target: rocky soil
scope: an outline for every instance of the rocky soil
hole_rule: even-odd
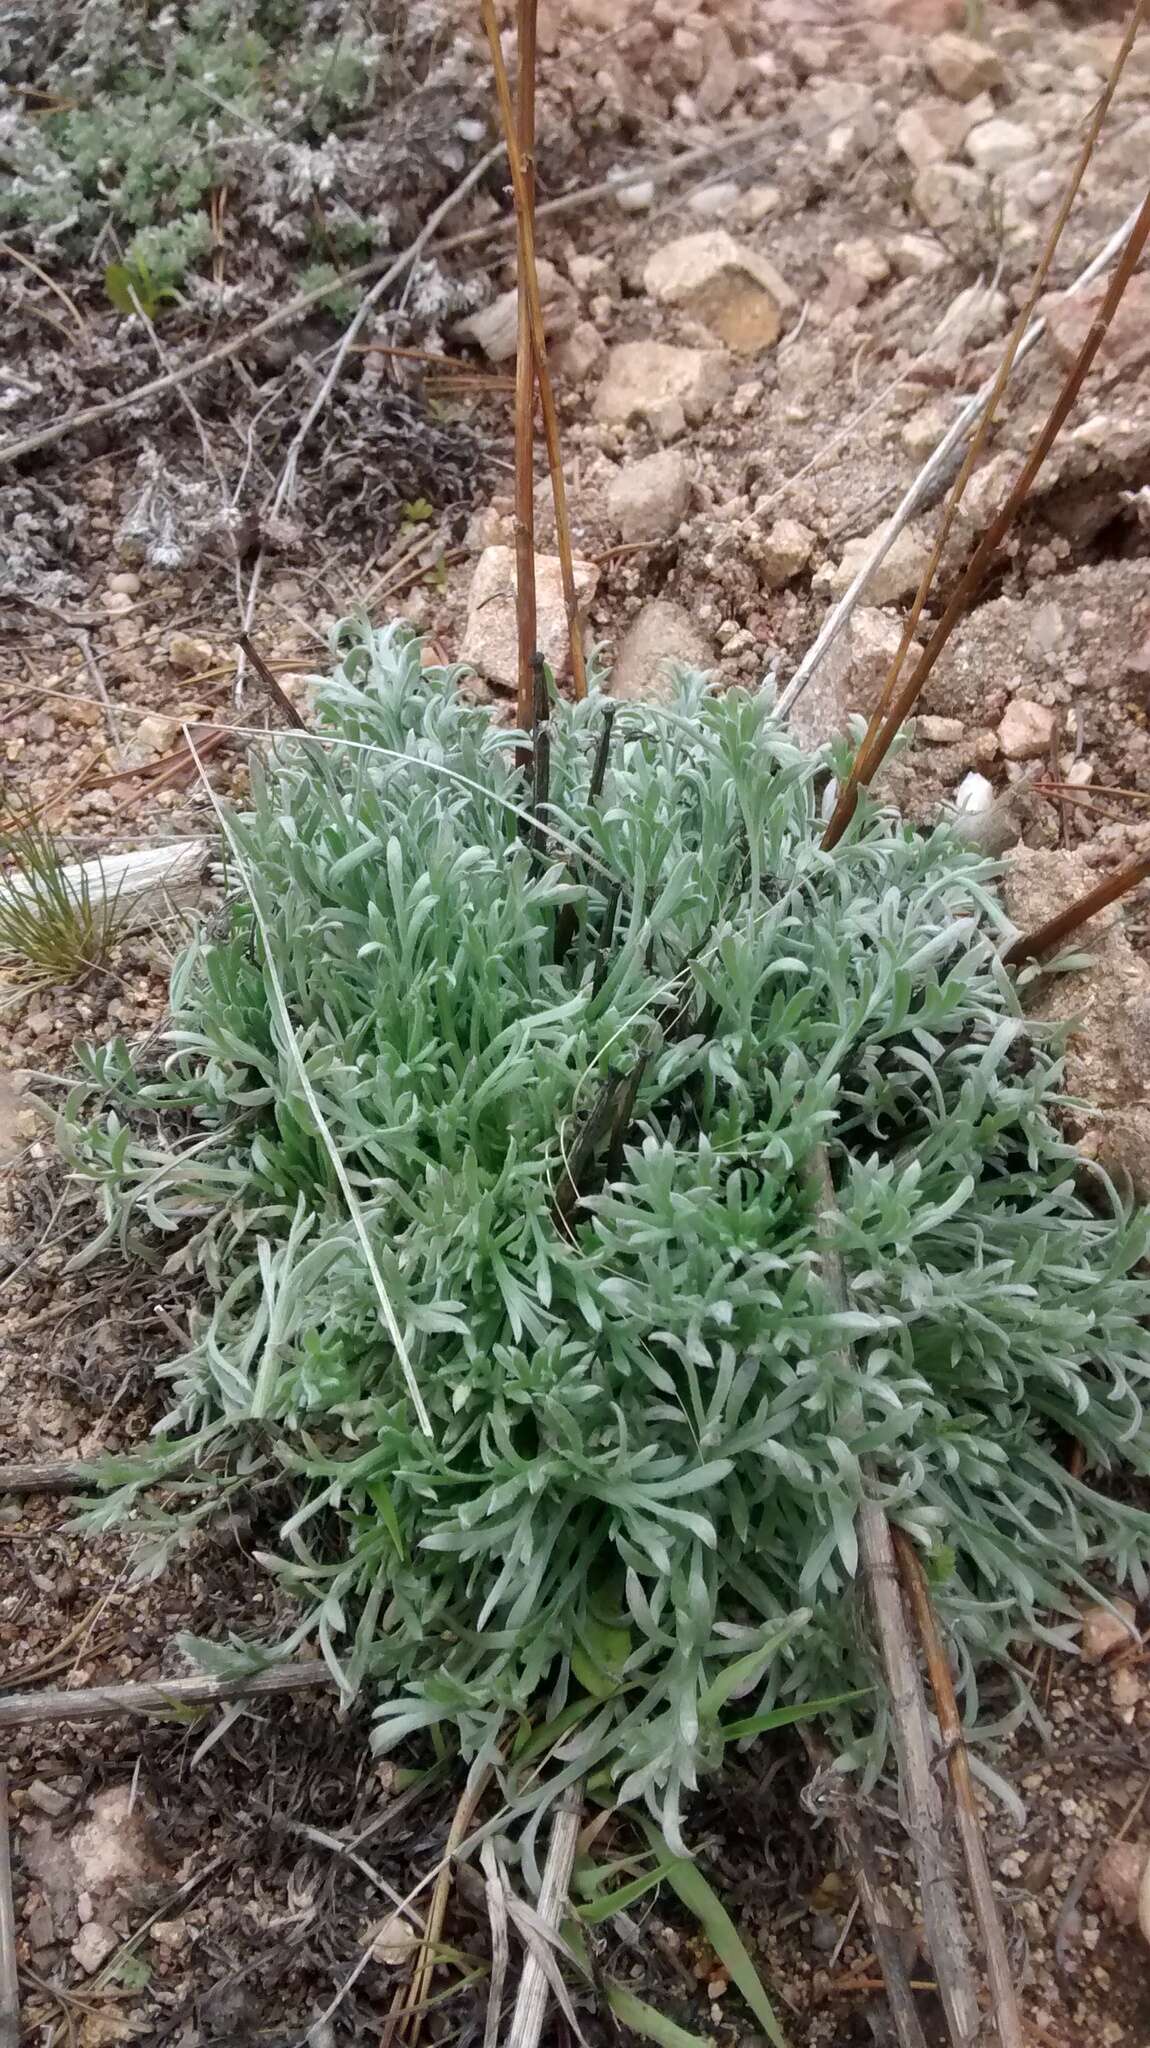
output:
[[[993,373],[1120,37],[1104,10],[987,4],[984,39],[970,37],[961,0],[540,0],[539,174],[541,271],[588,638],[620,696],[659,694],[675,658],[712,669],[722,683],[784,685],[963,403]],[[515,323],[508,192],[493,172],[447,222],[431,269],[380,299],[300,455],[297,492],[277,503],[289,441],[329,368],[342,323],[316,312],[192,381],[56,441],[8,461],[8,449],[85,404],[126,393],[255,324],[287,289],[274,235],[240,213],[222,229],[217,301],[196,294],[149,333],[111,310],[87,271],[8,263],[0,332],[0,625],[3,793],[91,853],[208,832],[211,814],[183,736],[189,724],[217,790],[242,791],[245,741],[220,729],[275,722],[249,668],[238,690],[237,634],[244,624],[297,705],[341,615],[408,616],[433,657],[471,661],[476,691],[511,710],[515,673],[510,395]],[[294,2044],[333,1998],[389,1883],[401,1891],[435,1859],[451,1816],[449,1790],[410,1800],[321,1701],[291,1710],[202,1726],[39,1727],[13,1736],[8,1761],[27,2040]],[[1150,844],[1150,276],[1143,270],[992,580],[933,674],[914,733],[884,785],[916,821],[1009,797],[1010,913],[1029,926]],[[128,1444],[154,1420],[150,1365],[176,1350],[188,1305],[175,1286],[104,1260],[79,1277],[63,1271],[82,1238],[34,1100],[66,1077],[77,1038],[143,1034],[161,1017],[179,920],[129,934],[111,966],[72,990],[1,997],[0,1153],[12,1194],[0,1245],[0,1402],[8,1459],[65,1457]],[[987,1820],[1034,2043],[1142,2048],[1150,2033],[1136,1895],[1150,1842],[1150,1700],[1140,1636],[1041,1658],[1032,1677],[1038,1716],[999,1744]],[[0,1497],[2,1690],[175,1672],[174,1633],[255,1625],[267,1594],[243,1526],[181,1554],[157,1584],[131,1583],[123,1541],[76,1537],[63,1500]],[[799,2044],[885,2042],[883,2009],[830,1832],[802,1817],[798,1760],[757,1754],[700,1804],[697,1838]],[[1042,420],[1097,303],[1097,287],[1062,297],[1140,200],[1150,159],[1150,31],[1143,28],[1053,270],[1045,336],[1021,364],[947,550],[927,629]],[[1049,1013],[1082,1018],[1069,1064],[1081,1145],[1150,1197],[1150,910],[1144,895],[1091,931],[1092,967],[1034,992]],[[793,712],[794,729],[812,745],[872,708],[935,531],[945,471],[889,552]],[[623,1961],[643,1995],[701,2033],[744,2037],[747,2017],[712,1957],[671,1914]],[[464,8],[443,16],[467,164],[494,138],[478,24]],[[569,659],[543,454],[536,500],[541,645],[563,683]],[[317,2041],[375,2039],[395,1988],[395,1958],[380,1954]],[[428,2021],[434,2035],[483,2031],[482,1984]],[[463,1896],[453,1940],[482,1949],[485,1914]]]

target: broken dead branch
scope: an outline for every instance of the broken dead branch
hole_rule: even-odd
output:
[[[105,854],[83,862],[63,865],[59,872],[59,890],[79,904],[104,905],[115,911],[117,923],[133,924],[150,919],[160,910],[196,891],[211,855],[210,843],[198,838],[148,846],[122,854]],[[39,897],[35,883],[17,871],[6,878],[5,887],[11,896],[35,903]]]
[[[18,2048],[21,2034],[19,2004],[19,1978],[16,1945],[16,1927],[12,1883],[7,1773],[0,1765],[0,2048]]]
[[[44,1493],[55,1494],[73,1492],[98,1483],[98,1466],[83,1462],[52,1461],[41,1463],[31,1463],[0,1466],[0,1496]]]
[[[556,1805],[536,1913],[546,1928],[558,1932],[567,1904],[569,1886],[582,1819],[582,1793],[579,1785],[568,1788]],[[548,1976],[534,1947],[527,1954],[505,2048],[538,2048],[546,2013],[550,1988]]]
[[[51,1721],[72,1722],[111,1718],[123,1714],[154,1713],[307,1690],[334,1685],[335,1681],[327,1665],[319,1659],[297,1664],[283,1664],[234,1678],[197,1677],[35,1693],[0,1695],[0,1728],[31,1726]]]
[[[957,1826],[965,1862],[970,1893],[984,1949],[987,1981],[1000,2048],[1026,2048],[1007,1949],[984,1844],[964,1734],[947,1657],[917,1551],[902,1531],[892,1532],[896,1559],[924,1653],[955,1802]]]

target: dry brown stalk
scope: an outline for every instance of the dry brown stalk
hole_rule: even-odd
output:
[[[277,708],[288,727],[295,730],[307,730],[306,723],[292,701],[282,689],[271,669],[247,633],[242,632],[237,636],[239,645],[252,665],[272,705]]]
[[[516,141],[527,197],[526,213],[517,213],[517,262],[520,287],[518,292],[515,403],[515,523],[517,623],[517,725],[524,733],[533,726],[534,672],[537,632],[534,497],[535,361],[528,296],[522,284],[528,265],[526,247],[535,201],[535,113],[536,7],[533,0],[519,0]]]
[[[1108,907],[1150,876],[1150,855],[1142,855],[1119,869],[1035,930],[1014,940],[1002,956],[1005,964],[1015,966],[1048,953],[1092,917]]]
[[[893,1530],[894,1547],[901,1578],[923,1649],[954,1796],[958,1830],[966,1866],[971,1897],[984,1948],[987,1983],[1000,2048],[1025,2048],[1025,2040],[1007,1950],[984,1844],[963,1728],[948,1661],[918,1554],[903,1531]]]
[[[870,782],[914,705],[956,625],[973,600],[1002,541],[1013,522],[1074,405],[1082,385],[1104,339],[1150,235],[1150,194],[1148,190],[1114,273],[1102,305],[1006,501],[986,529],[918,663],[889,706],[887,716],[864,763],[857,761],[839,797],[821,843],[826,851],[836,846],[853,817],[859,788]]]
[[[1083,145],[1035,271],[1027,298],[1020,310],[1005,349],[991,391],[964,460],[948,496],[937,535],[876,706],[859,749],[856,766],[860,779],[866,780],[866,761],[896,688],[905,658],[937,573],[943,552],[968,482],[990,430],[1089,163],[1131,49],[1150,0],[1136,0],[1126,32],[1090,122]]]
[[[511,173],[520,238],[519,292],[526,299],[529,331],[534,358],[554,502],[557,544],[570,640],[574,698],[585,698],[587,686],[580,614],[575,583],[570,526],[562,464],[558,420],[546,352],[546,342],[536,264],[532,197],[516,134],[516,123],[492,0],[481,0],[483,18],[490,48],[502,124]]]
[[[469,1777],[456,1807],[441,1863],[436,1876],[418,1959],[410,1980],[397,1990],[380,2038],[380,2048],[389,2048],[398,2033],[405,2032],[408,2048],[416,2048],[435,1964],[435,1953],[441,1938],[451,1886],[453,1858],[468,1836],[474,1816],[492,1775],[490,1766],[486,1766]]]

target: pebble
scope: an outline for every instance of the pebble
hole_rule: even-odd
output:
[[[1025,698],[1017,697],[1012,700],[998,727],[998,737],[1003,755],[1009,762],[1043,758],[1048,752],[1058,721],[1056,711]]]
[[[655,186],[652,180],[646,179],[624,184],[620,183],[616,188],[613,195],[616,206],[624,213],[634,215],[648,211],[654,202],[655,194]]]
[[[1038,140],[1034,130],[1022,123],[995,117],[972,128],[965,140],[965,152],[972,164],[983,173],[991,174],[1002,171],[1015,163],[1035,155],[1038,148]]]
[[[50,1818],[58,1818],[67,1810],[72,1802],[68,1795],[38,1779],[29,1784],[26,1795],[28,1803]]]
[[[511,546],[492,546],[485,549],[476,563],[469,594],[467,621],[458,657],[496,685],[515,690],[518,671],[515,552]],[[570,674],[570,643],[559,558],[551,555],[536,555],[537,644],[558,682]],[[599,571],[592,563],[576,558],[573,564],[576,592],[580,605],[585,609],[598,583]]]
[[[960,743],[965,735],[965,728],[961,720],[925,713],[915,720],[915,731],[917,736],[928,743],[936,745],[947,745]]]
[[[665,538],[676,531],[687,511],[691,488],[691,472],[684,456],[676,450],[666,449],[626,466],[611,480],[607,495],[608,513],[625,543]]]
[[[170,665],[180,673],[194,674],[214,664],[215,651],[210,642],[182,633],[174,633],[168,641],[167,654]]]
[[[643,272],[644,289],[660,303],[688,311],[737,353],[754,354],[778,341],[784,315],[798,304],[795,295],[772,264],[756,250],[740,243],[725,229],[710,229],[675,239],[651,255]]]
[[[1082,1658],[1089,1664],[1098,1664],[1119,1650],[1138,1640],[1136,1608],[1127,1600],[1118,1596],[1110,1606],[1096,1606],[1086,1609],[1082,1616],[1080,1647]]]
[[[94,1974],[120,1944],[116,1934],[93,1918],[82,1926],[76,1940],[72,1943],[70,1952],[77,1965],[88,1975]]]
[[[593,416],[598,422],[626,424],[645,419],[659,439],[669,441],[684,432],[687,424],[697,425],[730,390],[731,375],[729,361],[725,351],[682,348],[652,341],[621,342],[610,350],[602,380],[593,403]]]
[[[793,518],[781,518],[774,523],[764,540],[759,566],[761,576],[768,589],[777,590],[801,574],[809,563],[815,544],[816,537],[812,530]]]
[[[973,37],[953,32],[945,32],[931,39],[926,51],[927,66],[940,89],[953,99],[965,102],[975,98],[979,93],[1001,85],[1005,79],[1001,57],[989,45]]]
[[[132,596],[126,592],[110,589],[101,595],[100,602],[104,610],[111,615],[123,615],[131,612],[134,608]]]
[[[676,665],[705,670],[711,665],[711,651],[693,618],[684,608],[668,600],[656,599],[645,605],[630,625],[619,647],[610,681],[611,695],[624,699],[667,703],[674,695],[674,670]]]
[[[971,771],[960,782],[955,792],[955,807],[958,812],[969,815],[983,813],[990,809],[994,800],[993,786],[985,776],[976,771]]]
[[[914,203],[926,224],[937,231],[954,227],[973,213],[982,198],[983,183],[977,172],[968,166],[949,163],[937,163],[928,166],[916,175],[912,188]]]
[[[142,580],[136,571],[117,571],[108,577],[108,588],[111,593],[125,595],[132,597],[138,596],[142,588]]]
[[[881,562],[873,569],[861,593],[870,606],[898,603],[916,592],[928,558],[927,549],[911,529],[904,529],[895,539]],[[847,543],[840,564],[821,569],[816,580],[835,598],[842,596],[870,556],[882,530],[878,529],[871,535],[854,539]]]

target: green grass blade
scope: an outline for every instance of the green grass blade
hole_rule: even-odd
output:
[[[612,2011],[624,2026],[656,2044],[656,2048],[714,2048],[714,2036],[688,2031],[617,1983],[607,1981],[606,1990],[608,2003]]]
[[[748,1717],[741,1721],[721,1726],[719,1733],[724,1742],[745,1738],[786,1726],[823,1714],[865,1698],[874,1689],[862,1688],[816,1700],[803,1702]]]
[[[652,1848],[668,1863],[666,1878],[685,1907],[693,1914],[711,1945],[774,2048],[788,2048],[766,1990],[746,1948],[724,1905],[696,1865],[674,1857],[660,1831],[648,1819],[640,1818],[640,1824]]]

